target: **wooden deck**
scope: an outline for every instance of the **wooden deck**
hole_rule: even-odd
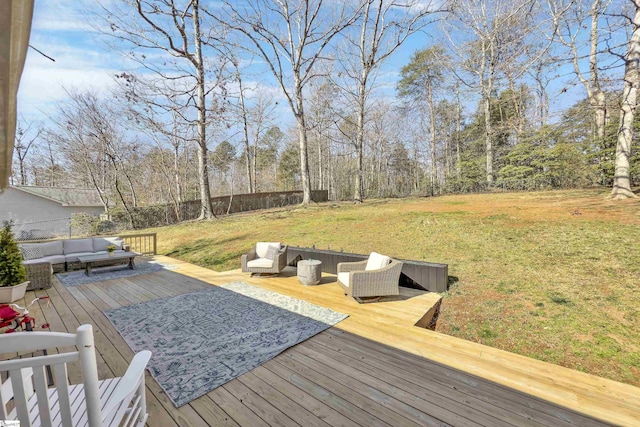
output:
[[[74,331],[80,324],[91,323],[94,327],[100,377],[105,378],[123,374],[133,353],[103,314],[102,310],[178,294],[239,280],[349,314],[348,318],[337,325],[286,351],[272,360],[180,408],[175,408],[152,377],[147,373],[149,426],[306,426],[553,426],[640,425],[640,389],[437,333],[417,326],[426,322],[425,314],[438,299],[436,295],[409,290],[399,298],[361,305],[343,296],[333,277],[325,277],[321,286],[302,287],[291,274],[277,277],[251,277],[238,271],[219,273],[166,257],[156,256],[156,260],[176,266],[175,270],[148,274],[68,288],[54,280],[54,287],[36,294],[51,296],[51,305],[35,307],[31,312],[40,322],[47,321],[53,331]],[[79,382],[78,371],[70,370],[71,382]]]

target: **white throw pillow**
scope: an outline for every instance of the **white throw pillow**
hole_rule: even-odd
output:
[[[276,260],[279,252],[279,249],[274,246],[269,246],[269,247],[265,256],[265,258],[267,258],[271,260]]]
[[[266,258],[267,256],[267,252],[271,246],[275,247],[277,251],[279,251],[281,246],[280,242],[258,242],[256,245],[256,254],[258,258]]]
[[[372,252],[369,257],[366,265],[365,270],[375,270],[380,269],[387,266],[391,262],[391,258],[380,254],[375,252]]]

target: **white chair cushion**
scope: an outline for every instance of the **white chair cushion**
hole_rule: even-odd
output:
[[[380,269],[387,266],[391,262],[391,258],[380,254],[375,252],[372,252],[369,257],[365,269],[366,271]]]
[[[64,255],[63,248],[63,243],[63,240],[53,241],[38,244],[41,250],[44,257],[49,256],[60,255]]]
[[[339,272],[337,276],[339,282],[348,287],[350,286],[349,282],[350,276],[349,277],[349,272]]]
[[[259,258],[263,258],[267,257],[267,253],[270,247],[275,247],[276,250],[279,251],[281,246],[280,242],[258,242],[256,245],[256,256]]]
[[[273,260],[266,258],[256,258],[258,259],[251,260],[247,262],[247,267],[250,268],[272,268],[273,266]]]
[[[63,241],[64,253],[65,255],[70,254],[81,253],[94,252],[93,243],[93,238],[87,238],[85,239],[79,239],[65,240]]]

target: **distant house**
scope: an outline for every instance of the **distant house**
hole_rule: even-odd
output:
[[[14,235],[20,240],[40,239],[61,236],[68,236],[70,231],[70,218],[75,214],[82,213],[97,215],[104,213],[105,209],[96,190],[83,188],[65,188],[22,186],[10,186],[0,192],[0,221],[9,220],[14,220]]]

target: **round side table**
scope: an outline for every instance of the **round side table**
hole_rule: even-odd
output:
[[[322,262],[318,260],[302,260],[297,262],[297,277],[300,283],[307,286],[311,285],[315,285],[319,284],[321,280],[322,270]]]

